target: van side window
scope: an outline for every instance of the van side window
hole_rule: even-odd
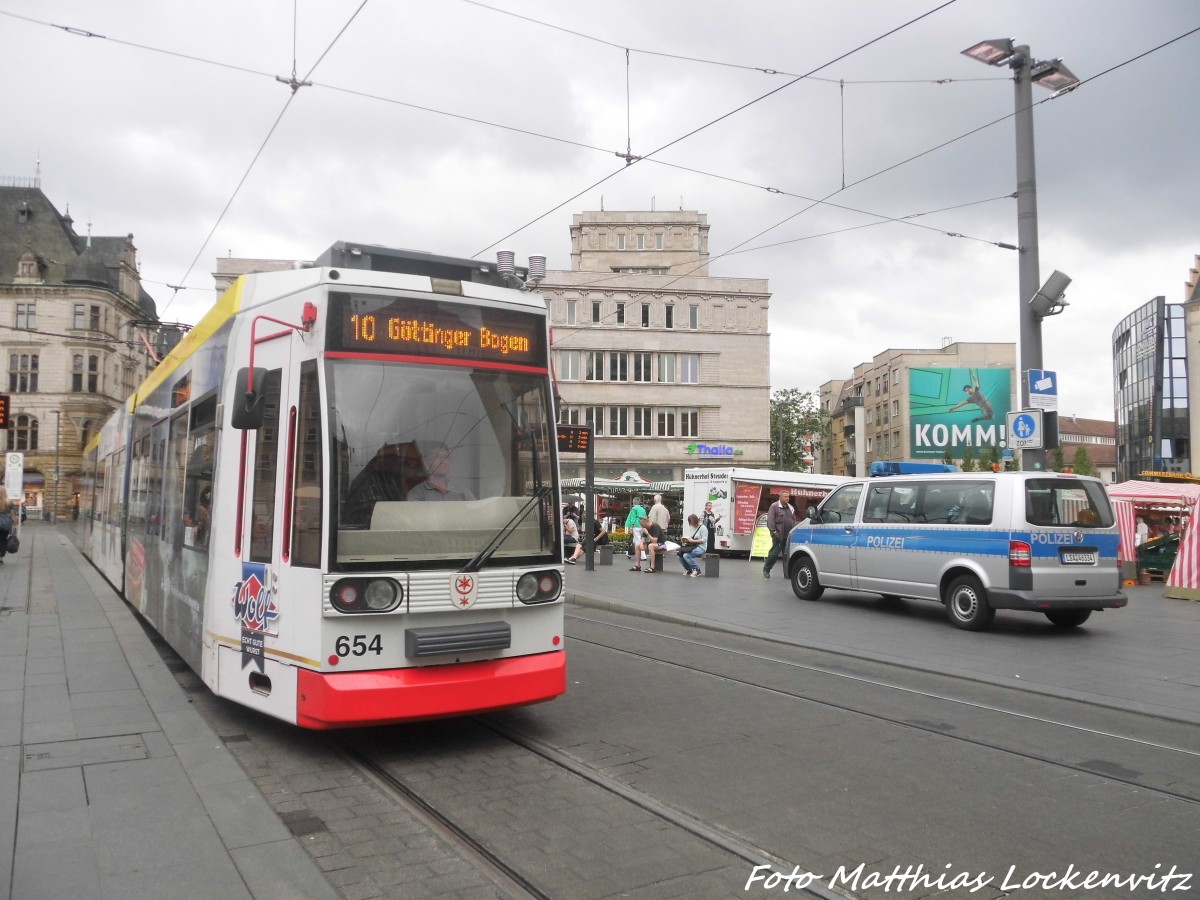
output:
[[[1028,479],[1025,492],[1026,520],[1030,525],[1051,526],[1097,527],[1106,528],[1113,526],[1114,518],[1110,505],[1102,487],[1092,482],[1078,482],[1061,479]]]
[[[830,495],[821,506],[820,513],[822,521],[827,523],[831,522],[854,521],[856,511],[863,487],[861,483],[843,486]]]
[[[917,500],[919,491],[922,485],[916,484],[895,485],[887,483],[869,484],[868,495],[863,520],[867,522],[911,522],[919,520],[918,505]]]

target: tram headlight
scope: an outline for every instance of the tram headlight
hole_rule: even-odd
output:
[[[519,578],[516,588],[517,597],[523,604],[534,604],[547,602],[557,599],[560,593],[562,584],[560,574],[552,570],[537,572],[527,572]]]
[[[398,593],[396,584],[387,579],[379,579],[369,582],[365,594],[366,606],[373,611],[385,611],[395,607]]]
[[[399,584],[390,579],[373,579],[351,578],[338,580],[330,589],[330,603],[338,612],[350,614],[384,612],[392,611],[398,607],[402,598],[402,592]]]

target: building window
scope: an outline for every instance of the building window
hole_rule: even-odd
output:
[[[636,235],[636,242],[638,250],[645,250],[645,235],[640,233]]]
[[[10,354],[10,367],[9,388],[10,392],[36,392],[38,388],[38,354]]]
[[[579,351],[571,350],[567,351],[558,351],[558,369],[557,374],[559,379],[567,381],[578,381],[580,378],[580,368]]]
[[[15,425],[13,435],[14,449],[20,451],[32,451],[38,449],[38,421],[30,415],[18,415],[15,419]]]
[[[644,437],[653,437],[653,410],[649,407],[635,407],[633,410],[633,436]]]
[[[641,306],[641,327],[646,328],[650,327],[650,308],[648,303],[643,303]]]
[[[85,449],[92,435],[92,430],[93,426],[91,420],[88,420],[83,422],[80,432],[80,438],[79,449],[81,450]]]
[[[616,302],[616,310],[615,321],[617,325],[625,325],[625,302]]]
[[[617,234],[617,249],[621,251],[626,249],[626,234]]]
[[[649,352],[635,352],[631,354],[633,367],[633,382],[652,382],[652,354]]]
[[[676,356],[673,354],[663,353],[658,355],[658,381],[662,383],[674,383],[676,380]]]
[[[661,233],[655,233],[655,250],[664,250],[664,235]]]
[[[609,407],[609,429],[608,434],[611,436],[628,436],[628,409],[624,407]]]
[[[679,358],[679,366],[680,370],[679,379],[680,383],[687,383],[696,384],[700,382],[699,362],[700,358],[698,354],[681,354]]]
[[[86,391],[90,393],[96,393],[98,385],[98,373],[99,363],[97,355],[88,355],[87,362],[86,382],[84,368],[84,359],[82,354],[74,354],[72,358],[72,392],[83,392],[86,384]]]
[[[15,328],[25,330],[32,330],[36,329],[36,304],[32,302],[16,304],[16,317]]]
[[[576,312],[576,300],[571,299],[566,301],[566,324],[573,325],[577,323]]]
[[[628,354],[624,352],[611,352],[609,355],[609,366],[608,381],[628,381]]]
[[[676,414],[676,410],[672,409],[659,409],[657,412],[657,433],[659,437],[675,437]]]
[[[892,416],[900,416],[900,407],[899,400],[893,399],[892,402]]]
[[[90,307],[89,324],[89,328],[94,331],[101,331],[101,309],[99,305],[93,305]]]
[[[696,331],[699,327],[699,305],[689,305],[689,328]]]
[[[592,301],[592,323],[600,323],[602,319],[601,308],[601,303],[598,301]]]
[[[604,368],[603,364],[604,356],[604,351],[584,351],[584,380],[589,381],[601,381],[604,377]]]
[[[673,329],[673,305],[669,304],[665,308],[665,327],[669,329]]]
[[[84,329],[86,325],[86,312],[84,304],[75,304],[73,307],[73,323],[72,327],[75,329]]]
[[[567,424],[576,425],[581,424],[581,408],[577,406],[562,406],[559,412],[559,424]]]
[[[600,436],[604,434],[604,407],[598,406],[587,406],[583,408],[584,414],[584,423],[588,425],[592,426],[594,436]]]
[[[699,422],[699,409],[681,409],[679,412],[679,417],[680,437],[687,438],[696,438],[700,437],[698,424]]]

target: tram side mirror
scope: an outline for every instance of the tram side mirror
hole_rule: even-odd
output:
[[[256,430],[262,426],[265,418],[265,397],[263,390],[267,375],[267,369],[256,367],[253,371],[253,391],[248,388],[250,368],[246,367],[240,369],[237,374],[234,395],[231,399],[231,424],[233,428],[241,430]]]

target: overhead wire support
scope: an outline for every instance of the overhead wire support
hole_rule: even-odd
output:
[[[294,72],[290,78],[286,78],[276,75],[275,78],[276,81],[290,86],[293,95],[297,92],[299,88],[312,86],[313,82],[308,80],[298,80]]]

